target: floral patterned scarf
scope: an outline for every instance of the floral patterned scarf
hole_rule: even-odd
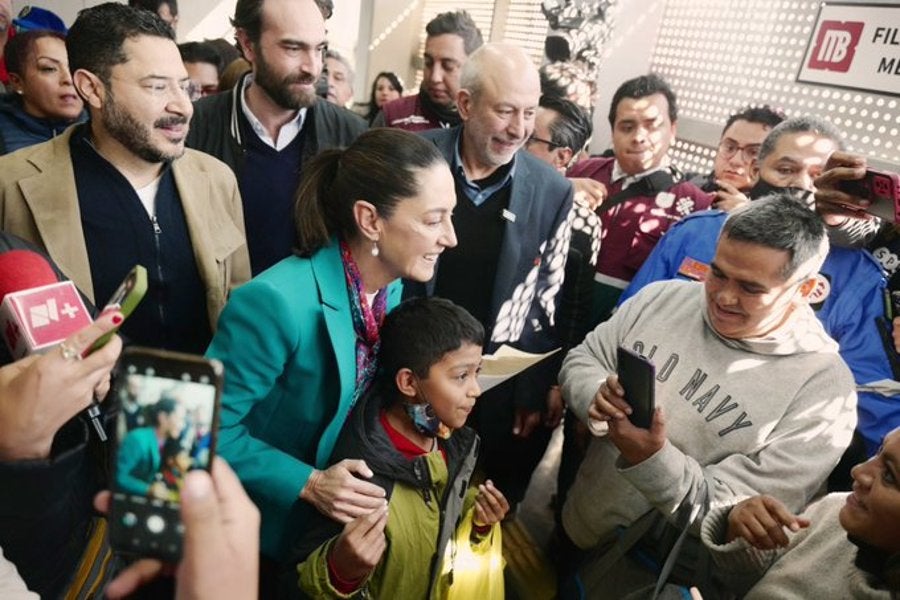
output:
[[[384,319],[386,310],[387,288],[378,290],[371,308],[364,292],[363,283],[357,266],[346,243],[342,239],[340,246],[356,339],[355,349],[356,359],[356,385],[350,406],[354,406],[356,402],[369,387],[374,378],[377,368],[377,354],[380,343],[379,331]]]

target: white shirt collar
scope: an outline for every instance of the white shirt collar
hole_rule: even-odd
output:
[[[650,174],[659,171],[668,169],[670,162],[668,157],[664,157],[660,165],[637,174],[629,175],[624,172],[619,164],[618,160],[614,160],[613,168],[611,176],[611,184],[623,178],[622,190],[627,189],[628,186],[636,182]]]
[[[253,81],[252,73],[244,77],[240,98],[241,109],[253,130],[262,142],[278,151],[280,151],[289,145],[299,134],[302,129],[307,111],[307,107],[299,108],[296,117],[281,127],[276,140],[273,140],[258,118],[252,113],[247,104],[246,97],[248,87]]]

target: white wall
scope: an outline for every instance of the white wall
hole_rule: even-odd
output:
[[[598,75],[594,114],[594,132],[590,149],[592,153],[599,153],[611,146],[611,132],[607,117],[612,96],[619,85],[628,79],[645,74],[649,71],[665,5],[664,0],[619,0],[619,6],[615,14],[615,26],[608,46],[603,53],[603,60]]]

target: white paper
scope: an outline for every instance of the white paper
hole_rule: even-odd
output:
[[[521,351],[504,344],[492,355],[484,355],[481,370],[478,380],[482,393],[505,381],[560,350],[560,347],[543,354],[535,354]]]

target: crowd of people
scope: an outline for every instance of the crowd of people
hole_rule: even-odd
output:
[[[593,120],[581,97],[539,70],[525,51],[508,43],[488,43],[465,10],[439,14],[426,25],[421,87],[409,91],[392,71],[375,75],[363,117],[348,109],[358,77],[347,57],[328,47],[329,0],[237,0],[232,19],[236,41],[176,42],[177,0],[110,2],[83,9],[70,27],[38,7],[13,19],[9,0],[0,1],[0,252],[27,249],[41,254],[95,306],[110,296],[136,263],[148,267],[148,292],[131,315],[104,309],[95,322],[44,354],[5,360],[0,373],[0,596],[10,597],[348,598],[503,598],[502,523],[514,516],[556,426],[563,426],[552,555],[560,598],[797,597],[897,598],[900,593],[900,331],[897,226],[867,214],[868,202],[841,185],[865,176],[866,159],[844,150],[844,135],[824,115],[788,114],[766,105],[738,107],[723,125],[711,173],[683,173],[669,156],[679,123],[677,92],[657,73],[617,82],[608,111],[611,149],[590,155]],[[225,367],[219,420],[197,419],[172,390],[157,390],[150,411],[131,376],[112,376],[124,343],[202,355]],[[148,501],[179,502],[184,527],[182,560],[176,569],[157,560],[117,555],[106,534],[110,486]],[[632,404],[617,376],[619,347],[641,354],[655,365],[655,408],[647,428],[631,423]],[[489,389],[480,388],[481,357],[504,347],[551,357]],[[93,341],[116,329],[113,341],[95,350]],[[216,446],[210,471],[194,470]]]

